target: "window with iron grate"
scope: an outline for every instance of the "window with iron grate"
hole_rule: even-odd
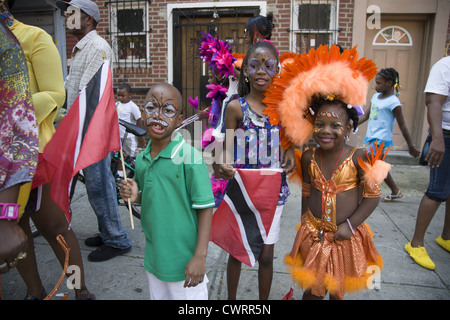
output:
[[[297,53],[302,53],[307,52],[312,48],[316,48],[322,44],[327,44],[336,43],[338,31],[336,27],[337,5],[337,0],[296,0],[293,15],[294,39],[293,47]]]
[[[333,44],[337,43],[338,32],[337,23],[338,8],[339,0],[295,0],[295,4],[293,12],[292,22],[293,32],[291,47],[296,53],[307,53],[312,48],[316,49],[323,44]],[[306,145],[302,146],[302,149],[316,147],[316,141],[311,137]]]
[[[115,56],[115,68],[141,68],[151,66],[151,60],[149,48],[149,35],[152,31],[149,25],[148,12],[148,7],[151,2],[150,0],[119,0],[108,2],[109,10],[109,27],[110,40]]]

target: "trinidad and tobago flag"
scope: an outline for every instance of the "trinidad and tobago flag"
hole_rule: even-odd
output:
[[[226,193],[221,203],[215,212],[213,217],[210,240],[226,251],[236,259],[244,263],[249,266],[253,267],[258,259],[272,224],[279,197],[281,182],[281,170],[275,169],[237,169],[233,179],[229,181]]]
[[[52,199],[64,212],[69,222],[71,221],[71,214],[69,206],[69,198],[72,179],[79,171],[105,158],[109,152],[120,150],[120,137],[118,120],[112,84],[112,76],[108,61],[106,59],[101,67],[88,84],[80,93],[61,122],[52,138],[46,146],[43,153],[39,155],[37,171],[32,184],[32,188],[48,183],[52,184],[50,194]]]

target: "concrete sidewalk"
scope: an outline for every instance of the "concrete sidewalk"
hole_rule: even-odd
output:
[[[384,259],[384,268],[379,278],[376,279],[379,289],[373,289],[345,297],[351,300],[413,300],[417,299],[430,300],[450,300],[450,253],[441,248],[434,240],[441,234],[444,220],[445,203],[441,205],[428,230],[426,237],[426,248],[436,265],[436,270],[430,271],[419,266],[405,253],[404,246],[413,235],[418,206],[428,182],[429,168],[408,164],[394,164],[391,173],[405,196],[401,199],[391,203],[380,203],[375,211],[367,221],[374,233],[374,241],[378,250]],[[100,300],[144,300],[149,298],[147,279],[143,267],[144,237],[139,221],[134,219],[135,229],[132,231],[127,208],[121,207],[122,220],[133,242],[133,247],[130,252],[106,262],[96,263],[87,261],[87,256],[93,249],[84,245],[84,240],[97,232],[97,222],[88,201],[84,188],[80,182],[73,203],[73,228],[79,240],[84,261],[86,281],[88,288]],[[280,300],[290,289],[292,282],[283,262],[285,255],[290,251],[296,232],[296,226],[300,221],[301,190],[298,186],[291,184],[291,194],[285,207],[282,220],[282,231],[279,242],[275,246],[274,273],[270,300]],[[210,300],[223,300],[227,298],[226,269],[228,254],[211,242],[207,260],[207,271]],[[61,269],[50,247],[42,236],[35,238],[35,245],[41,277],[47,292],[51,291],[60,277]],[[238,299],[258,300],[258,287],[257,266],[251,269],[243,264],[238,292]],[[26,293],[26,288],[16,269],[2,276],[2,287],[4,300],[24,299]],[[64,280],[54,300],[62,299],[69,291]],[[300,300],[302,296],[302,290],[295,286],[293,299]],[[383,196],[388,193],[387,187],[382,185]],[[68,299],[74,299],[75,295],[72,291]]]

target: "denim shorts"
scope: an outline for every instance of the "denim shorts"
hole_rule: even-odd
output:
[[[450,130],[444,130],[444,135],[445,151],[443,160],[439,167],[430,168],[430,176],[428,189],[426,190],[425,195],[429,198],[435,201],[439,202],[443,202],[447,200],[450,195]]]

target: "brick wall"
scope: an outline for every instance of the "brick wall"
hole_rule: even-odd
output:
[[[121,71],[115,73],[115,86],[120,82],[128,82],[133,87],[144,87],[148,88],[156,83],[167,81],[167,70],[168,66],[167,59],[167,4],[172,3],[180,4],[181,3],[192,3],[192,1],[175,1],[153,0],[149,7],[149,15],[151,23],[152,32],[150,35],[150,56],[152,63],[151,67],[135,72],[132,70],[123,72]],[[285,30],[289,28],[290,24],[290,0],[274,0],[267,4],[267,12],[274,12],[274,23],[276,27],[272,38],[274,43],[281,52],[286,52],[289,48],[289,35]],[[135,100],[138,105],[142,105],[146,94],[142,92],[133,94]],[[211,0],[204,0],[199,2],[211,2]]]
[[[152,30],[149,43],[150,47],[150,57],[152,65],[147,68],[131,68],[118,70],[114,69],[114,84],[115,88],[120,82],[127,82],[134,88],[148,88],[157,83],[166,81],[168,64],[167,57],[167,43],[168,39],[167,30],[167,4],[193,3],[195,1],[157,0],[152,0],[149,6],[149,19]],[[273,12],[275,28],[272,39],[280,52],[285,52],[289,50],[289,32],[287,31],[290,27],[291,5],[291,0],[267,0],[267,12]],[[352,44],[352,35],[354,4],[355,0],[340,0],[339,15],[339,26],[338,43],[344,48],[350,48]],[[107,1],[97,0],[93,0],[99,5],[101,16],[101,20],[97,28],[98,33],[109,41],[109,26]],[[76,42],[76,38],[67,33],[67,57],[70,58],[71,51]],[[138,105],[142,105],[145,95],[145,91],[133,93],[134,99]],[[450,17],[449,20],[446,43],[450,42]],[[199,0],[194,3],[202,2],[215,2],[212,0]]]
[[[149,36],[150,54],[152,65],[146,68],[140,68],[114,69],[114,87],[123,82],[127,82],[134,88],[149,88],[154,84],[167,81],[167,70],[168,66],[167,59],[167,4],[193,3],[193,1],[180,1],[152,0],[149,6],[149,20],[152,31]],[[267,2],[267,12],[273,12],[275,28],[272,39],[280,52],[285,52],[289,50],[289,34],[286,30],[290,28],[290,0],[276,0]],[[101,20],[97,27],[97,32],[109,42],[109,26],[107,1],[93,0],[98,4],[101,16]],[[70,57],[72,49],[76,42],[76,39],[67,33],[67,57]],[[145,91],[133,92],[133,99],[138,105],[142,105],[145,97]],[[196,2],[212,2],[211,0],[195,1]]]
[[[273,12],[274,18],[274,23],[275,27],[271,40],[275,45],[278,49],[280,53],[289,51],[289,39],[290,33],[286,30],[290,29],[291,4],[291,0],[278,0],[274,1],[267,1],[267,12]]]
[[[345,50],[351,48],[352,44],[353,15],[354,9],[354,0],[340,0],[339,13],[339,24],[338,28],[341,30],[338,35],[338,44],[342,46]]]

